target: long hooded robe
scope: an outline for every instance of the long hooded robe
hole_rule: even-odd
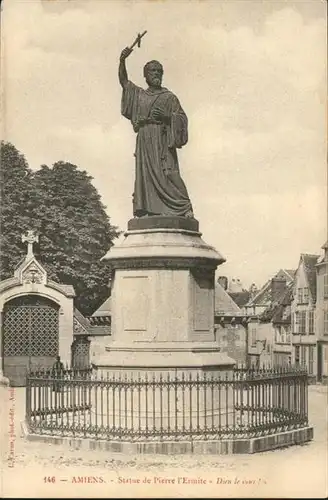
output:
[[[135,156],[136,162],[135,184],[133,198],[133,214],[138,216],[159,214],[163,215],[192,216],[192,207],[186,187],[180,175],[177,153],[176,149],[186,145],[188,138],[188,122],[187,117],[175,95],[164,87],[155,91],[142,89],[129,81],[123,89],[121,111],[123,116],[130,120],[137,135]],[[151,112],[154,107],[163,108],[165,116],[170,117],[169,122],[157,121],[151,118]]]

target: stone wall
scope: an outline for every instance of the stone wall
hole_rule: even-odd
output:
[[[219,325],[215,325],[216,340],[220,348],[221,352],[227,353],[227,355],[235,360],[237,364],[246,364],[246,331],[243,325]]]

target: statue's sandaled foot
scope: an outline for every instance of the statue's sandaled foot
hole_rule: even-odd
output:
[[[194,215],[192,209],[190,209],[185,215],[186,218],[194,218]]]
[[[161,214],[157,214],[149,212],[147,212],[142,210],[138,210],[134,215],[134,218],[142,218],[154,216],[159,215]]]

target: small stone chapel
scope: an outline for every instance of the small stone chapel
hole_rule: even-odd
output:
[[[79,311],[74,308],[74,288],[70,285],[58,283],[48,279],[46,270],[36,258],[33,252],[33,246],[38,240],[38,236],[32,231],[27,231],[27,234],[22,236],[22,241],[27,243],[27,254],[15,269],[12,277],[0,282],[0,373],[7,377],[11,386],[24,386],[26,382],[26,376],[29,371],[51,368],[58,354],[65,365],[78,365],[89,366],[89,349],[88,330],[84,326],[83,317]]]

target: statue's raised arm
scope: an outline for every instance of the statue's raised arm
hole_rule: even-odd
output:
[[[131,54],[132,50],[131,48],[127,47],[121,52],[119,63],[119,81],[122,87],[124,88],[128,82],[128,76],[126,66],[126,62],[127,57]]]
[[[124,88],[128,81],[128,77],[127,72],[125,60],[132,52],[135,45],[139,45],[137,46],[140,47],[142,37],[148,32],[146,31],[145,31],[141,34],[139,33],[132,45],[130,47],[126,47],[121,53],[120,57],[119,70],[119,80],[122,87]]]

